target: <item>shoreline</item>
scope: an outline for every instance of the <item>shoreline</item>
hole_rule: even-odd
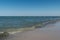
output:
[[[30,31],[38,28],[42,28],[49,24],[52,24],[60,21],[59,19],[55,19],[57,20],[53,20],[45,21],[41,23],[35,25],[31,27],[22,28],[14,29],[7,29],[6,33],[7,31],[9,34],[13,34],[26,31]],[[4,31],[2,32],[0,32],[1,33],[6,32]]]
[[[9,39],[6,40],[57,40],[57,39],[60,40],[60,29],[55,29],[60,27],[57,27],[58,26],[58,24],[60,24],[60,22],[59,23],[58,22],[57,23],[55,23],[55,25],[52,26],[51,28],[49,26],[51,26],[50,24],[49,26],[46,26],[50,28],[38,28],[32,31],[26,31],[27,32],[17,33],[13,35],[13,37]],[[56,25],[57,25],[57,26]],[[60,26],[60,25],[59,25]],[[54,26],[54,27],[53,27]]]
[[[42,26],[39,23],[38,25],[34,25],[34,26],[32,26],[32,28],[31,27],[30,28],[28,27],[28,28],[22,28],[22,29],[19,29],[20,31],[17,30],[17,31],[7,32],[10,33],[10,36],[9,37],[8,40],[11,40],[14,39],[14,40],[20,39],[21,36],[23,36],[22,38],[24,37],[24,34],[25,36],[28,36],[27,38],[30,36],[31,37],[32,35],[31,35],[31,32],[33,34],[33,37],[34,37],[34,33],[37,36],[41,32],[42,34],[45,35],[45,34],[43,34],[44,33],[48,31],[50,36],[50,33],[49,30],[46,30],[47,28],[46,29],[44,27],[46,27],[48,25],[48,29],[50,25],[47,24],[52,24],[52,23],[55,24],[58,23],[58,21],[54,21],[54,23],[50,21],[50,22],[46,22],[42,25],[43,27],[42,28],[39,28],[39,27],[38,28],[34,28],[38,26]],[[15,39],[15,38],[17,38]],[[46,23],[46,24],[45,23]],[[53,26],[52,26],[53,27]],[[53,31],[54,32],[54,31]],[[43,32],[43,33],[42,33]],[[47,34],[46,34],[47,35]],[[29,36],[28,36],[29,35]],[[30,35],[31,35],[31,36]],[[40,37],[40,36],[39,37]],[[12,37],[12,38],[11,37]],[[23,39],[24,40],[24,39]],[[33,39],[34,40],[34,39]]]

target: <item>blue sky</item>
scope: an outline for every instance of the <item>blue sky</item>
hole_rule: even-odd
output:
[[[60,16],[60,0],[0,0],[0,16]]]

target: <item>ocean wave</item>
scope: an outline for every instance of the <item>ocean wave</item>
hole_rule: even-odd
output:
[[[34,25],[33,27],[29,27],[23,28],[14,29],[14,28],[3,30],[5,31],[0,32],[0,33],[7,32],[10,34],[13,34],[26,31],[30,31],[35,29]]]
[[[37,28],[40,28],[46,25],[47,23],[48,25],[51,21],[48,22],[40,23],[32,26],[30,27],[18,28],[13,28],[3,29],[3,31],[0,31],[0,33],[7,32],[11,34],[14,34],[20,32],[28,31],[33,30]]]

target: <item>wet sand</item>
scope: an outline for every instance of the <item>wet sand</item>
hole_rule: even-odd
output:
[[[54,24],[50,24],[43,28],[39,28],[32,31],[28,31],[19,33],[17,33],[11,36],[8,40],[60,40],[60,22],[58,22]]]

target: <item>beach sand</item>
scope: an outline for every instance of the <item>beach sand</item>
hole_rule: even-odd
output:
[[[48,25],[44,28],[39,28],[32,31],[28,31],[19,33],[13,34],[15,35],[9,36],[11,37],[6,40],[60,40],[60,22],[56,22],[58,23]]]

